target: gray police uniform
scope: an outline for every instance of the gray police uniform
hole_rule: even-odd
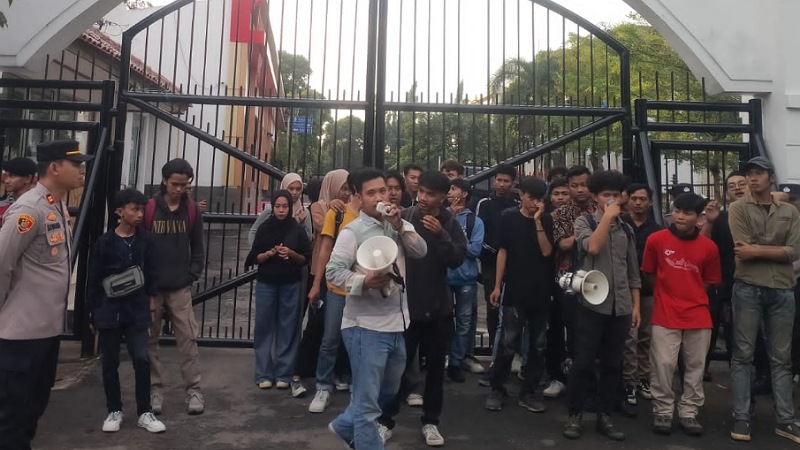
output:
[[[0,339],[18,340],[25,339],[38,339],[57,336],[63,332],[66,304],[70,281],[70,231],[68,225],[66,209],[51,196],[43,185],[37,184],[34,188],[22,195],[5,213],[5,224],[0,230],[0,326]]]
[[[18,198],[5,214],[5,222],[0,231],[0,380],[0,446],[0,450],[13,449],[28,449],[36,431],[38,419],[45,411],[55,379],[59,348],[59,335],[63,332],[70,278],[70,234],[66,209],[51,196],[43,185],[38,185]]]

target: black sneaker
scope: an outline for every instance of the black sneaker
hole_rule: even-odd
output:
[[[618,429],[616,427],[611,420],[610,415],[603,413],[598,413],[597,418],[596,427],[598,432],[612,440],[617,441],[621,441],[625,440],[625,434]]]
[[[656,434],[667,435],[671,434],[673,423],[672,417],[665,415],[654,415],[653,424],[653,430]]]
[[[501,411],[503,407],[503,403],[504,393],[501,391],[493,389],[490,393],[485,402],[485,409],[492,411]]]
[[[487,387],[491,386],[492,367],[491,367],[482,375],[483,376],[479,379],[478,384],[483,387]]]
[[[750,423],[745,420],[736,420],[730,433],[730,435],[733,440],[740,441],[749,442],[751,439],[751,434]],[[776,427],[776,433],[778,431]]]
[[[546,411],[546,407],[543,401],[534,394],[525,394],[519,397],[519,405],[531,412],[541,413]]]
[[[466,379],[460,367],[453,366],[449,366],[447,370],[447,374],[450,379],[454,382],[459,383],[464,383]]]
[[[626,386],[625,402],[630,405],[635,406],[638,404],[637,395],[637,389],[636,385],[631,384]]]
[[[778,424],[775,429],[775,433],[779,436],[784,437],[791,440],[796,443],[800,443],[800,423],[796,422],[785,424]]]
[[[679,424],[686,434],[692,436],[701,436],[703,432],[703,428],[696,418],[692,417],[685,418],[679,418]]]
[[[566,438],[573,440],[579,439],[581,437],[582,421],[582,413],[571,413],[568,417],[567,421],[561,434]]]

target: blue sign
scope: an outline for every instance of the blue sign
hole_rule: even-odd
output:
[[[313,116],[293,116],[291,119],[291,132],[297,134],[313,134]]]

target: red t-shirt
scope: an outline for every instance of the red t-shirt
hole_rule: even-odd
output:
[[[0,202],[0,228],[2,225],[3,221],[3,217],[6,211],[10,208],[11,204],[10,203],[6,204],[4,202]]]
[[[701,235],[692,240],[683,240],[678,238],[668,228],[651,234],[646,242],[641,271],[648,274],[655,274],[654,295],[654,308],[651,324],[673,329],[695,329],[712,328],[712,322],[709,310],[709,300],[703,284],[721,284],[721,273],[719,251],[713,241]]]

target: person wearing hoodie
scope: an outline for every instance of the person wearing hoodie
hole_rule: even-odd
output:
[[[443,173],[435,171],[425,171],[420,178],[416,205],[403,211],[402,218],[412,224],[417,232],[425,241],[429,250],[425,256],[415,264],[406,267],[409,309],[411,321],[404,335],[406,344],[407,368],[418,355],[421,345],[426,356],[427,368],[423,398],[422,431],[428,446],[441,446],[445,441],[438,430],[443,401],[443,385],[445,369],[445,357],[452,333],[453,309],[452,298],[447,285],[447,270],[457,268],[463,263],[466,252],[466,240],[461,227],[451,213],[442,206],[451,183]],[[413,380],[404,375],[397,397],[384,408],[379,423],[391,430],[395,424],[392,418],[399,412],[399,405],[415,387]]]
[[[193,168],[186,160],[178,158],[168,161],[162,168],[162,181],[159,192],[148,202],[144,217],[144,228],[151,232],[153,241],[157,294],[150,307],[154,319],[150,330],[149,347],[151,378],[151,406],[155,414],[161,414],[163,403],[164,376],[158,350],[163,318],[165,314],[169,317],[175,337],[178,351],[181,356],[181,370],[187,396],[187,409],[189,414],[202,414],[204,410],[204,398],[201,392],[201,374],[197,343],[199,327],[192,306],[192,286],[201,276],[204,264],[204,251],[202,215],[197,206],[187,195],[187,190],[193,179]]]
[[[462,265],[454,269],[448,269],[448,285],[454,296],[455,313],[454,334],[450,349],[449,363],[447,373],[450,379],[456,382],[465,382],[463,372],[465,359],[474,359],[473,352],[475,341],[477,322],[477,284],[479,273],[477,260],[482,250],[484,235],[484,226],[482,220],[475,215],[466,205],[470,198],[471,186],[465,179],[453,179],[447,196],[450,204],[449,210],[455,217],[466,237],[467,244],[465,260]]]

